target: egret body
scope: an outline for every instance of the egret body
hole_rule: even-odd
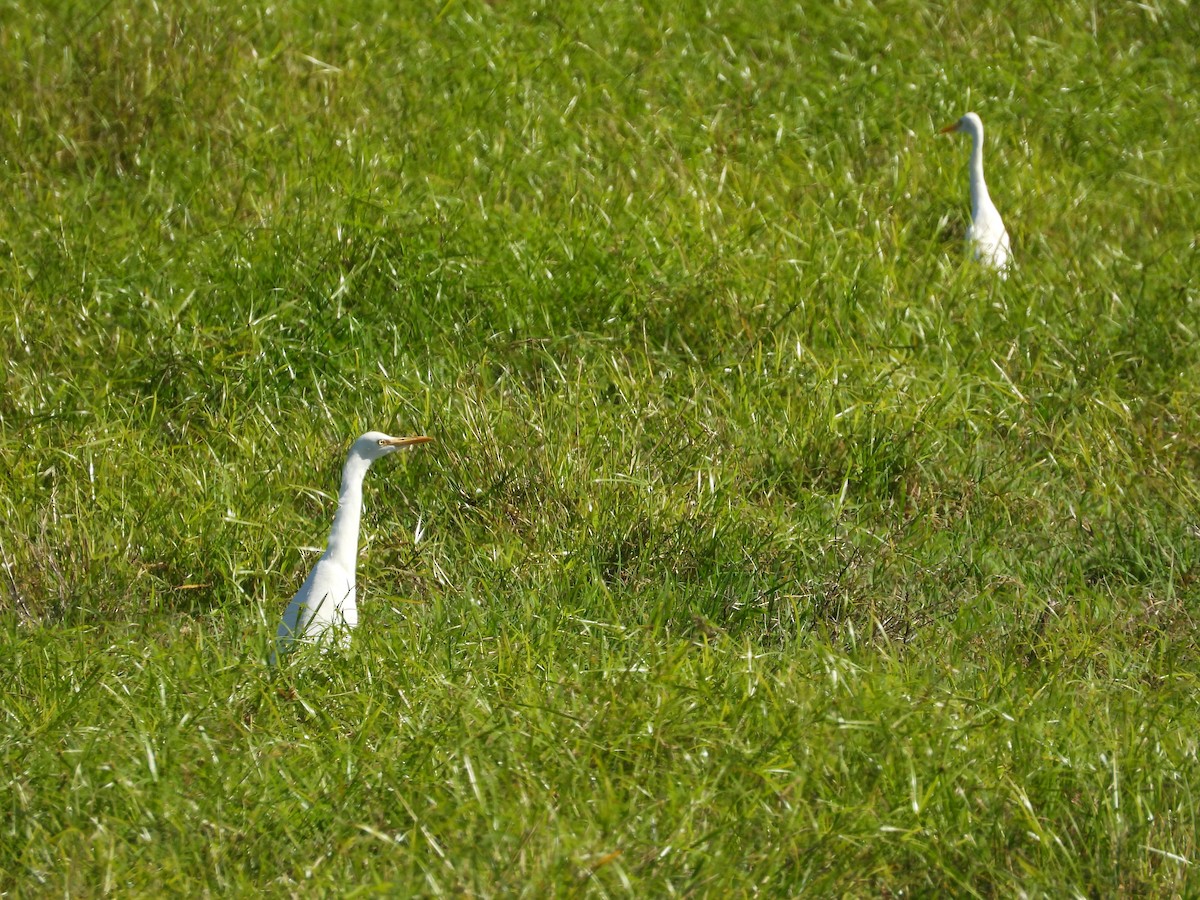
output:
[[[967,241],[976,259],[996,270],[1002,278],[1006,278],[1010,263],[1010,239],[999,213],[992,202],[985,182],[983,164],[983,149],[984,129],[980,116],[969,111],[955,123],[941,129],[941,133],[962,132],[971,136],[972,146],[969,167],[969,185],[972,208],[972,224],[966,233]]]
[[[355,592],[358,539],[362,508],[362,484],[367,471],[375,460],[400,450],[430,441],[429,437],[393,437],[377,432],[368,432],[357,439],[351,447],[344,466],[337,508],[326,549],[286,609],[277,633],[276,648],[284,653],[298,643],[319,643],[328,638],[331,630],[341,630],[343,646],[349,641],[348,630],[356,626],[358,621]]]

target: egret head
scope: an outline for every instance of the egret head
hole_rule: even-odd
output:
[[[425,436],[394,437],[378,432],[367,432],[357,439],[351,449],[351,454],[356,454],[368,460],[373,461],[394,452],[420,444],[430,442],[433,438]]]
[[[940,133],[966,132],[975,136],[981,136],[983,132],[983,127],[982,122],[979,116],[973,112],[969,112],[964,115],[956,122],[940,129]]]

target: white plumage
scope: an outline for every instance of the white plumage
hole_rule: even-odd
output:
[[[984,129],[980,116],[969,111],[955,123],[942,129],[941,133],[962,132],[971,136],[972,147],[969,165],[969,184],[972,207],[972,224],[968,230],[966,237],[976,259],[996,270],[1002,278],[1006,278],[1011,260],[1010,239],[999,213],[992,202],[985,182],[983,166],[983,149]]]
[[[359,529],[361,517],[363,480],[372,462],[388,454],[432,440],[425,436],[396,438],[377,432],[368,432],[357,439],[351,447],[344,465],[337,509],[329,537],[327,548],[287,607],[277,633],[276,650],[284,653],[298,643],[319,643],[340,632],[341,644],[349,642],[349,630],[356,626],[358,619],[355,594],[355,584]]]

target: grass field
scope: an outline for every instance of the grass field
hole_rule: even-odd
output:
[[[0,6],[0,343],[0,672],[0,890],[7,895],[450,895],[1181,897],[1198,895],[1200,507],[1200,16],[1185,3],[898,4],[445,2],[115,3]],[[271,669],[263,662],[281,612],[324,543],[349,441],[368,428],[437,440],[369,474],[359,568],[360,626],[350,650]],[[1016,268],[1005,283],[965,260],[967,143],[935,132],[971,108],[985,119],[989,186],[1012,235]]]

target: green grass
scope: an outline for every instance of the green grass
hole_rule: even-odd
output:
[[[1198,893],[1200,490],[1200,113],[1197,17],[1183,4],[891,5],[450,3],[418,9],[377,2],[160,5],[123,1],[0,6],[0,339],[5,369],[0,404],[0,750],[0,891],[21,894],[306,894],[1190,896]],[[262,662],[277,620],[328,532],[344,449],[364,429],[433,434],[438,442],[375,467],[368,479],[359,580],[362,623],[350,650],[272,670]],[[989,186],[1013,236],[1016,270],[1002,283],[964,260],[966,144],[935,132],[970,108],[986,121]]]

